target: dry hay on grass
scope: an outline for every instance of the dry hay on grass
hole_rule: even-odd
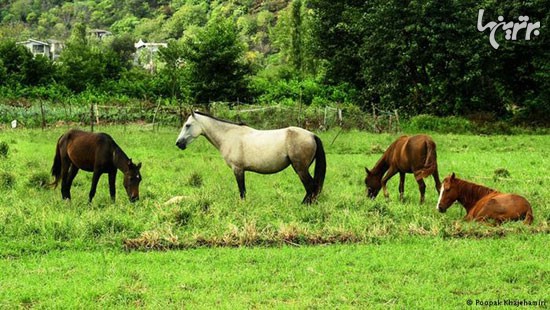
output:
[[[181,202],[189,199],[189,197],[187,196],[174,196],[164,203],[164,205],[170,205],[177,204]]]
[[[352,231],[342,230],[338,230],[330,232],[309,232],[292,224],[286,225],[282,225],[275,231],[268,228],[259,231],[254,222],[247,223],[242,227],[230,224],[227,231],[222,236],[206,236],[202,234],[195,234],[186,240],[182,241],[175,235],[171,232],[145,231],[137,238],[132,238],[123,240],[123,248],[128,251],[135,250],[139,251],[160,250],[185,249],[203,247],[240,247],[263,246],[275,246],[290,245],[294,246],[311,245],[324,245],[333,244],[356,243],[363,241],[363,239]]]
[[[246,223],[241,227],[232,224],[228,225],[226,232],[221,235],[206,235],[199,233],[181,239],[170,230],[165,232],[149,231],[144,232],[137,238],[123,240],[123,248],[128,251],[146,251],[155,250],[159,251],[205,247],[241,247],[264,246],[279,246],[288,245],[295,246],[364,243],[364,244],[377,243],[386,238],[396,237],[385,230],[368,231],[364,234],[358,234],[350,230],[342,229],[327,231],[311,231],[294,224],[282,224],[276,230],[268,227],[258,230],[255,222]],[[458,221],[446,229],[437,228],[427,229],[417,225],[409,225],[406,230],[406,235],[429,236],[434,237],[439,236],[445,239],[460,238],[480,239],[489,238],[501,238],[511,234],[525,233],[538,234],[550,234],[550,227],[546,221],[537,226],[526,226],[521,223],[501,226],[491,226],[486,224],[472,223]]]

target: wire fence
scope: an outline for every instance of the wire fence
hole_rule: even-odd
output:
[[[0,105],[0,122],[2,127],[42,127],[74,125],[84,126],[88,125],[93,132],[95,126],[102,124],[125,124],[137,122],[146,123],[153,129],[163,126],[179,127],[195,107],[185,105],[177,106],[158,103],[154,104],[149,102],[131,105],[112,105],[91,103],[87,105],[56,104],[44,101],[27,102],[23,105]],[[401,130],[398,110],[386,111],[374,108],[370,112],[366,112],[354,106],[335,105],[331,106],[291,106],[278,104],[268,105],[254,105],[216,102],[209,104],[206,110],[203,105],[195,109],[205,111],[217,117],[237,122],[241,122],[253,127],[266,129],[290,126],[297,126],[316,131],[322,131],[337,127],[344,129],[358,129],[373,132],[397,132]]]

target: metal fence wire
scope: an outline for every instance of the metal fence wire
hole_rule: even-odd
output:
[[[401,130],[398,110],[386,111],[374,108],[367,113],[354,106],[290,106],[278,104],[266,105],[253,105],[218,102],[200,106],[192,106],[186,105],[178,106],[162,104],[118,105],[99,104],[81,105],[56,104],[44,101],[28,102],[24,105],[0,105],[0,121],[3,126],[9,126],[14,119],[20,127],[42,127],[68,125],[89,125],[93,131],[94,125],[107,124],[126,124],[136,122],[145,123],[152,128],[163,126],[179,127],[192,110],[201,110],[220,118],[243,123],[256,128],[264,129],[297,126],[316,131],[321,131],[333,128],[352,129],[357,129],[376,133],[387,132],[395,133]]]

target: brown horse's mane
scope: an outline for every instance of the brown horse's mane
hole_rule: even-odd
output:
[[[407,137],[406,136],[402,136],[397,140],[392,143],[385,151],[382,156],[378,161],[373,168],[371,172],[375,175],[380,175],[380,177],[388,170],[390,166],[389,162],[389,158],[393,153],[398,140],[403,137]]]
[[[208,117],[214,119],[214,120],[230,124],[240,126],[247,126],[245,123],[241,122],[233,122],[231,121],[218,118],[206,113],[198,111],[194,111],[193,113],[198,114],[202,116]]]
[[[111,145],[113,150],[113,161],[117,167],[118,168],[125,173],[126,173],[129,167],[128,163],[132,161],[131,160],[118,144],[117,144],[111,136],[105,133],[98,133],[98,135],[103,135]]]
[[[121,166],[118,168],[130,166],[127,163],[132,161],[131,160],[119,146],[115,143],[114,144],[114,148],[115,156],[114,160],[116,164]]]
[[[459,196],[458,200],[464,207],[468,209],[474,205],[478,201],[482,198],[488,195],[493,193],[497,193],[497,191],[488,187],[456,178],[455,181],[457,184],[459,191]]]

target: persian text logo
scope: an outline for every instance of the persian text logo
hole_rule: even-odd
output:
[[[528,16],[519,16],[518,19],[519,22],[504,22],[504,16],[498,16],[499,23],[492,21],[488,22],[487,24],[483,25],[483,18],[484,10],[480,9],[478,14],[477,27],[478,31],[483,32],[487,29],[491,29],[490,30],[489,40],[491,45],[494,49],[498,49],[500,45],[498,43],[495,39],[495,34],[499,27],[502,27],[502,30],[506,32],[505,36],[506,40],[516,41],[520,30],[525,29],[525,40],[531,40],[531,34],[537,36],[541,33],[538,29],[540,28],[540,22],[531,23]]]

